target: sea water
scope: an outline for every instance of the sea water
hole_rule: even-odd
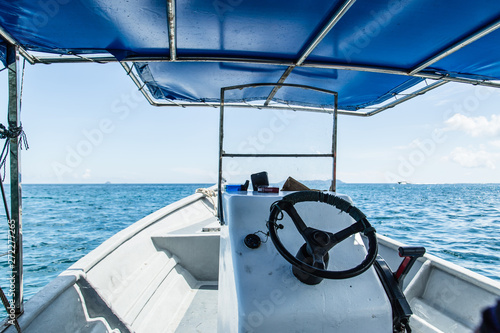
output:
[[[500,280],[500,184],[452,184],[440,185],[410,184],[406,185],[380,184],[346,184],[338,186],[338,192],[349,194],[356,206],[362,210],[379,233],[411,246],[424,246],[427,252],[483,275],[496,280]]]
[[[211,184],[118,184],[38,185],[24,184],[23,189],[24,292],[25,301],[67,268],[111,236],[145,216],[169,204],[194,193],[197,188],[209,187]],[[500,184],[451,184],[447,185],[349,184],[339,183],[337,192],[349,195],[357,207],[363,211],[379,234],[385,235],[411,246],[425,246],[427,252],[496,280],[500,279]],[[5,291],[10,273],[6,255],[0,258],[0,284]],[[0,253],[7,253],[7,219],[0,214],[0,221],[4,221],[0,234]],[[307,182],[310,188],[327,189],[326,182]]]

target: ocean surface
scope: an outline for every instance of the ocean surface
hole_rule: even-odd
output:
[[[194,193],[197,188],[212,186],[208,184],[147,184],[37,185],[23,184],[24,291],[24,297],[26,301],[65,269],[95,248],[109,237],[147,215],[169,204]],[[357,207],[363,211],[379,234],[385,235],[412,246],[425,246],[427,252],[496,280],[500,280],[500,184],[399,185],[395,184],[342,184],[337,185],[337,191],[350,196]],[[7,221],[4,214],[0,215],[0,229],[0,253],[7,253]],[[10,273],[7,263],[7,255],[0,258],[0,285],[6,290]],[[305,182],[310,188],[327,189],[324,182]]]

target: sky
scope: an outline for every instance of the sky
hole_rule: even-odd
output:
[[[30,149],[21,151],[22,183],[213,183],[217,182],[219,110],[215,108],[163,108],[150,106],[118,63],[112,64],[78,64],[26,65],[23,88],[21,118]],[[393,183],[399,181],[415,183],[500,183],[500,89],[449,83],[428,93],[372,117],[339,116],[337,178],[347,183]],[[266,152],[327,153],[330,148],[332,121],[329,115],[298,112],[239,110],[228,110],[226,118],[225,152]],[[224,159],[224,177],[230,182],[238,183],[250,178],[251,173],[267,170],[271,182],[279,182],[289,176],[304,180],[330,179],[332,173],[330,160],[322,158],[305,160],[291,159],[251,159]],[[0,102],[3,106],[0,117],[0,123],[7,124],[7,74],[4,70],[0,75]]]

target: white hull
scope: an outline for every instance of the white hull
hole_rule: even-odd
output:
[[[162,209],[150,215],[112,237],[68,269],[25,304],[25,313],[18,319],[24,332],[216,332],[218,323],[219,295],[219,225],[210,199],[198,193]],[[500,284],[494,281],[430,255],[426,255],[415,264],[405,281],[405,293],[414,313],[410,321],[413,332],[471,332],[480,322],[482,309],[493,304],[500,295]],[[400,244],[386,237],[379,236],[379,254],[384,257],[394,271],[401,260],[396,252]],[[9,327],[6,332],[15,332],[15,327]]]

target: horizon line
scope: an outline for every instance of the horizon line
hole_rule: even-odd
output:
[[[156,182],[158,183],[150,182],[119,182],[115,183],[111,182],[82,183],[63,183],[60,182],[56,183],[21,183],[21,187],[23,185],[194,185],[198,184],[203,185],[215,185],[218,183],[210,182]],[[500,182],[480,182],[482,183],[474,182],[445,182],[441,183],[431,182],[427,183],[425,182],[413,183],[409,182],[404,184],[400,184],[397,182],[349,182],[341,181],[338,183],[347,185],[352,184],[366,184],[389,185],[402,185],[400,186],[408,185],[443,185],[466,184],[478,184],[482,185],[493,184],[500,184]],[[330,180],[300,180],[307,182],[325,182]],[[2,185],[9,186],[11,184],[7,182]],[[276,184],[280,182],[274,182],[271,184]]]

